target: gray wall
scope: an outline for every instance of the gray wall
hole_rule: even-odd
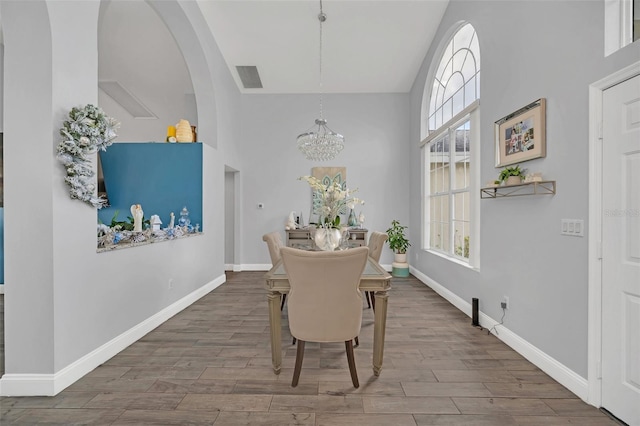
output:
[[[1,2],[5,42],[5,78],[13,83],[5,86],[5,175],[6,223],[13,224],[5,230],[6,264],[5,349],[7,374],[54,374],[216,278],[224,277],[223,231],[212,228],[199,237],[104,253],[96,253],[96,210],[70,197],[63,182],[64,170],[54,157],[59,128],[71,106],[97,102],[98,51],[97,46],[98,11],[96,2],[57,1],[53,2]],[[223,223],[224,166],[221,151],[228,152],[231,161],[237,161],[236,144],[239,93],[195,3],[157,2],[155,6],[171,30],[186,59],[194,88],[201,88],[202,98],[198,99],[198,113],[207,119],[199,125],[206,143],[203,149],[203,205],[204,223]],[[217,89],[215,98],[207,89],[207,83]],[[173,289],[168,286],[168,279],[173,279]],[[215,109],[224,111],[218,116]]]
[[[318,95],[243,95],[242,149],[246,159],[242,199],[245,213],[242,218],[245,245],[242,254],[243,264],[271,264],[267,249],[261,238],[264,233],[280,230],[284,240],[284,223],[290,211],[301,212],[306,223],[309,219],[310,201],[310,189],[307,183],[296,179],[300,176],[310,174],[313,166],[345,166],[347,170],[347,183],[350,188],[359,188],[358,197],[365,200],[365,205],[356,208],[357,213],[362,211],[366,217],[365,228],[385,231],[394,217],[408,223],[408,197],[409,175],[407,166],[409,129],[409,98],[407,94],[376,94],[358,95],[324,95],[324,115],[331,129],[345,136],[345,148],[335,160],[321,163],[306,160],[296,145],[296,137],[311,127],[319,113]],[[385,250],[381,259],[382,264],[392,263],[392,252]],[[265,202],[265,208],[260,210],[256,207],[259,202]]]
[[[511,306],[505,318],[505,326],[527,341],[583,377],[587,377],[587,243],[591,236],[587,228],[584,238],[560,236],[560,218],[588,219],[588,84],[640,58],[640,45],[636,44],[603,58],[604,3],[593,1],[542,2],[538,1],[451,1],[411,92],[411,135],[410,139],[411,191],[411,239],[420,242],[421,212],[420,115],[424,88],[429,67],[434,58],[434,51],[451,27],[462,21],[470,22],[478,33],[481,55],[481,183],[494,179],[500,170],[494,167],[493,122],[542,96],[547,99],[547,157],[522,163],[530,171],[541,171],[545,178],[557,181],[557,195],[481,200],[480,270],[471,270],[414,247],[410,262],[415,268],[468,302],[473,297],[480,298],[480,310],[499,321],[502,313],[499,304],[503,295],[509,296]]]

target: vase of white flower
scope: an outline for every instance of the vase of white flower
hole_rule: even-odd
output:
[[[314,240],[315,244],[320,250],[327,251],[332,251],[336,249],[340,244],[342,236],[342,232],[339,228],[335,228],[328,226],[317,227],[314,234]]]

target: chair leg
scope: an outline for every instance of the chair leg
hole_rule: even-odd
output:
[[[287,294],[285,293],[282,294],[281,303],[281,311],[283,310],[285,303]]]
[[[292,342],[293,345],[295,345],[297,340],[295,337],[293,337]]]
[[[346,352],[351,376],[352,382],[355,388],[359,388],[359,384],[354,356],[352,339],[348,341],[345,341]]]
[[[375,292],[370,292],[372,308],[375,312]]]
[[[294,373],[292,383],[292,387],[296,387],[298,384],[300,374],[303,361],[305,344],[305,341],[299,340],[298,339],[297,344],[296,360],[295,362]]]
[[[354,339],[355,344],[354,347],[358,347],[359,345],[359,338],[357,335]]]
[[[365,291],[365,293],[367,304],[369,309],[371,308],[370,293],[369,291]]]

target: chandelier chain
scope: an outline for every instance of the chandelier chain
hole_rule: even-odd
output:
[[[319,91],[320,119],[323,119],[323,82],[322,73],[323,57],[322,53],[323,49],[323,33],[322,29],[323,25],[323,21],[326,19],[326,15],[324,15],[322,5],[322,0],[320,0],[320,13],[318,17],[320,23],[319,26]]]

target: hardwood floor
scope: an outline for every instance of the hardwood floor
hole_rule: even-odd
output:
[[[594,407],[588,405],[486,331],[472,327],[470,319],[413,277],[393,279],[389,302],[384,364],[380,377],[374,377],[372,370],[373,312],[363,303],[363,323],[359,347],[354,350],[361,388],[352,387],[343,343],[329,344],[308,343],[298,387],[290,387],[296,353],[286,324],[286,307],[283,313],[283,370],[278,377],[271,369],[267,302],[262,272],[228,273],[226,283],[180,313],[55,397],[0,397],[0,425],[75,424],[123,425],[130,424],[183,425],[392,425],[396,426],[451,425],[617,425],[614,421]]]

